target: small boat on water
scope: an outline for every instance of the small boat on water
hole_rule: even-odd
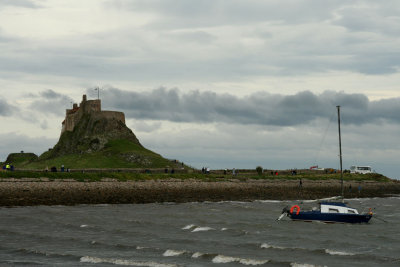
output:
[[[308,221],[319,221],[327,223],[368,223],[372,217],[372,213],[371,208],[368,213],[359,214],[357,209],[349,207],[344,203],[340,202],[320,202],[319,205],[320,205],[319,209],[305,210],[301,210],[299,206],[295,205],[290,208],[286,207],[283,209],[281,217],[277,220],[280,220],[285,214],[293,220]]]
[[[295,205],[290,208],[286,207],[284,208],[281,215],[277,220],[280,220],[286,215],[293,220],[308,221],[319,221],[329,223],[368,223],[373,215],[371,209],[366,213],[361,214],[354,208],[348,207],[344,202],[343,172],[342,167],[342,155],[341,142],[340,119],[340,106],[337,106],[338,118],[338,122],[340,162],[341,184],[341,196],[342,202],[319,202],[319,208],[315,208],[311,210],[301,210],[299,205]]]

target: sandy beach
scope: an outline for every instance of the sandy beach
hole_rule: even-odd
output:
[[[80,182],[73,180],[57,180],[51,181],[44,179],[15,179],[11,178],[0,180],[0,206],[62,205],[95,204],[149,203],[158,202],[185,202],[208,201],[234,201],[277,200],[318,199],[340,195],[340,181],[336,180],[303,180],[301,188],[298,181],[292,180],[228,180],[212,182],[206,182],[194,179],[185,180],[171,179],[163,180],[129,181],[123,182],[105,179],[100,182]],[[386,197],[400,194],[400,181],[385,182],[365,181],[356,181],[352,182],[345,182],[345,198]]]

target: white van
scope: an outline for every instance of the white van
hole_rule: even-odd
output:
[[[354,173],[363,174],[371,173],[373,172],[371,167],[369,166],[351,166],[350,169],[350,173]]]

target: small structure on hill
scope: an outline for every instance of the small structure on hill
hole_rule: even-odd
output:
[[[78,107],[78,103],[74,103],[72,109],[67,109],[65,119],[62,123],[62,127],[61,134],[62,134],[66,131],[72,132],[84,114],[91,114],[95,115],[100,118],[101,117],[107,119],[115,119],[125,124],[125,116],[123,112],[113,111],[101,111],[101,99],[91,100],[87,100],[87,96],[83,95],[82,101]]]

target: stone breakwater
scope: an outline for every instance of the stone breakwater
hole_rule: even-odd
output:
[[[52,181],[37,179],[1,179],[0,184],[0,206],[62,205],[91,204],[116,204],[139,203],[170,202],[223,201],[283,200],[316,199],[332,197],[340,194],[340,181],[334,180],[325,180],[315,181],[303,180],[302,187],[296,180],[249,180],[243,181],[234,179],[221,181],[207,182],[193,179],[185,180],[177,180],[173,179],[163,180],[131,181],[122,182],[108,179],[98,182],[82,182],[71,180],[58,180]],[[389,182],[355,181],[353,182],[345,182],[345,198],[385,197],[400,194],[400,181]]]

